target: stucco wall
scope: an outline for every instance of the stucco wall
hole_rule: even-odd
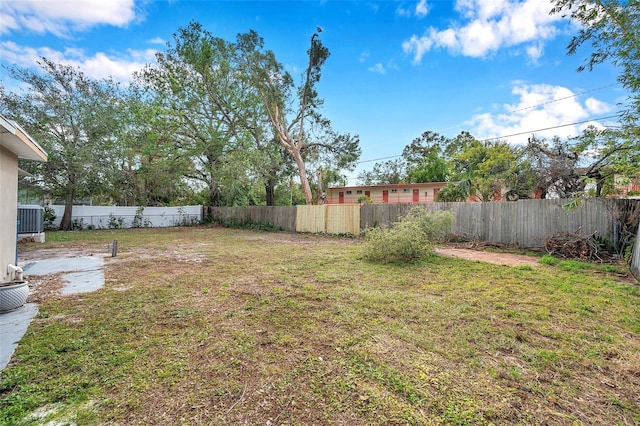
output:
[[[17,175],[18,164],[16,155],[4,148],[0,146],[0,280],[7,280],[7,265],[15,263],[16,252],[17,212]]]

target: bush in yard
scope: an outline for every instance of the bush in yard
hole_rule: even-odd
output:
[[[390,226],[386,226],[370,229],[365,236],[364,256],[366,260],[381,262],[411,262],[421,259],[433,249],[433,243],[447,234],[450,230],[454,218],[450,212],[430,212],[421,206],[414,206],[408,214],[399,221]]]

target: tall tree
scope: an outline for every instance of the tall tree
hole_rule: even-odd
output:
[[[193,196],[193,191],[184,178],[192,166],[192,159],[175,149],[173,135],[173,122],[164,119],[162,104],[156,103],[158,97],[150,96],[138,87],[133,84],[128,92],[127,102],[131,125],[126,130],[123,141],[127,149],[126,157],[120,166],[120,176],[119,186],[115,189],[113,198],[121,205],[156,206],[180,204]]]
[[[414,183],[429,182],[446,182],[449,178],[449,167],[444,151],[449,142],[448,138],[431,131],[426,131],[420,137],[413,140],[410,144],[405,147],[402,154],[407,164],[407,180]]]
[[[394,160],[390,160],[380,163],[375,163],[371,171],[363,171],[358,176],[358,180],[364,185],[373,185],[396,184],[403,182],[406,175],[406,166],[403,159],[396,159]]]
[[[580,136],[563,140],[558,137],[553,138],[551,143],[538,139],[534,136],[528,139],[527,152],[537,177],[536,186],[543,198],[549,194],[553,194],[560,197],[569,197],[584,193],[588,182],[595,184],[593,194],[597,197],[609,195],[615,193],[615,177],[637,177],[638,167],[640,160],[640,149],[628,139],[621,140],[617,135],[619,131],[600,130],[594,127],[588,127]]]
[[[465,178],[470,180],[475,191],[475,195],[482,201],[490,201],[499,199],[511,188],[506,188],[506,184],[510,182],[515,172],[520,169],[518,160],[521,156],[519,150],[503,141],[489,141],[481,142],[476,140],[471,142],[467,140],[464,149],[453,156],[452,160],[458,172]]]
[[[238,73],[237,55],[233,44],[214,36],[203,28],[200,23],[192,22],[187,26],[179,29],[174,35],[174,40],[167,50],[156,55],[156,64],[149,66],[138,75],[138,81],[156,94],[156,104],[160,106],[158,113],[164,123],[162,131],[170,130],[176,153],[192,160],[192,167],[185,177],[203,183],[208,190],[208,205],[220,205],[220,180],[225,173],[243,173],[242,167],[247,165],[228,161],[230,152],[244,147],[248,136],[243,125],[245,104],[252,108],[260,99],[252,96],[252,90]]]
[[[359,154],[358,139],[347,135],[336,135],[330,144],[314,141],[310,129],[315,127],[322,128],[329,126],[329,122],[320,116],[319,110],[323,102],[319,97],[316,88],[321,76],[322,67],[329,56],[329,51],[322,43],[319,37],[320,28],[311,38],[308,54],[308,65],[302,77],[302,83],[296,87],[291,76],[277,60],[273,52],[264,49],[264,42],[255,31],[238,35],[238,44],[245,60],[245,73],[259,93],[267,116],[271,123],[278,140],[295,164],[307,204],[313,204],[313,195],[309,181],[307,162],[314,160],[308,156],[317,156],[321,149],[326,153],[328,149],[336,153],[341,152],[340,158],[354,164]],[[322,133],[327,134],[325,129]]]
[[[111,165],[123,155],[120,137],[125,126],[125,109],[120,86],[111,79],[95,80],[88,77],[77,68],[56,63],[43,57],[38,63],[40,70],[11,67],[8,71],[12,78],[25,84],[25,90],[8,92],[3,87],[0,103],[5,114],[15,119],[42,144],[49,155],[48,162],[28,165],[38,183],[51,189],[52,196],[64,199],[65,209],[61,222],[61,229],[68,230],[72,227],[71,217],[74,199],[102,195],[113,178]]]
[[[340,175],[343,170],[353,171],[361,152],[359,144],[359,137],[347,133],[341,134],[331,129],[329,120],[322,120],[319,125],[311,126],[308,132],[311,136],[301,153],[309,171],[315,171],[309,178],[310,186],[315,186],[316,197],[313,199],[318,203],[323,203],[328,186],[330,184],[346,180],[346,176]]]

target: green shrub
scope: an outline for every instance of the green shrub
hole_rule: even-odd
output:
[[[54,224],[56,217],[57,217],[54,209],[49,206],[45,206],[44,209],[43,220],[44,218],[44,230],[48,231],[49,230],[56,230],[57,228]]]
[[[111,229],[120,229],[124,227],[124,223],[125,219],[124,218],[119,216],[117,217],[112,213],[110,213],[109,218],[108,228]]]
[[[539,263],[547,265],[554,266],[558,264],[559,263],[559,259],[549,254],[545,254],[540,258]]]
[[[364,258],[371,261],[382,262],[410,262],[418,260],[426,256],[433,248],[433,243],[440,238],[444,237],[450,230],[453,220],[451,213],[447,212],[430,212],[420,206],[414,206],[409,213],[398,222],[390,226],[383,226],[371,229],[365,235],[366,242],[364,246]]]

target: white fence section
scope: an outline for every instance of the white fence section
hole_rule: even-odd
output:
[[[166,227],[199,224],[202,220],[202,206],[163,207],[133,207],[115,206],[73,206],[72,215],[72,220],[75,229],[106,229],[140,227]],[[64,205],[50,205],[55,212],[56,218],[52,225],[57,228],[60,224],[64,211]]]

